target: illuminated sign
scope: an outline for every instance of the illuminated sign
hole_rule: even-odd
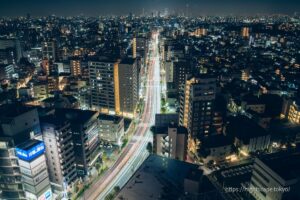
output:
[[[51,189],[49,189],[39,197],[38,200],[48,200],[52,199],[52,193]]]
[[[20,148],[16,148],[16,151],[17,157],[21,159],[26,161],[30,161],[34,159],[40,155],[44,153],[45,149],[45,146],[43,142],[41,142],[31,148],[27,150],[25,150]]]

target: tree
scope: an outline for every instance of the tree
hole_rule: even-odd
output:
[[[120,191],[120,187],[119,186],[115,186],[114,189],[113,189],[115,194],[119,192]]]
[[[108,160],[108,157],[106,152],[103,152],[102,157],[102,161],[105,162]]]
[[[108,194],[105,198],[105,200],[113,200],[114,199],[114,195],[112,193]]]
[[[153,147],[151,142],[148,142],[147,147],[146,147],[149,153],[152,154],[153,152]]]
[[[97,162],[95,165],[96,169],[99,170],[101,166],[100,163]]]

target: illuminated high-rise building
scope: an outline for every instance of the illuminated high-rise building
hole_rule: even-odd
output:
[[[25,195],[24,188],[22,180],[22,176],[18,160],[16,153],[16,146],[22,143],[27,140],[32,136],[39,134],[41,133],[39,119],[37,109],[24,107],[18,104],[8,104],[0,106],[0,174],[0,199],[28,199]]]
[[[91,61],[88,63],[89,69],[89,75],[91,94],[91,105],[93,109],[98,109],[101,113],[112,114],[120,114],[120,106],[119,87],[119,83],[118,67],[119,63],[115,61],[101,60],[96,61]]]
[[[181,92],[179,91],[184,90],[184,88],[187,76],[192,73],[192,68],[190,64],[190,63],[185,60],[180,60],[177,62],[173,62],[173,87],[176,91],[177,92]]]
[[[37,140],[31,139],[21,144],[16,147],[16,154],[19,159],[18,161],[20,168],[20,172],[22,176],[22,181],[24,186],[25,194],[26,198],[30,200],[38,200],[43,199],[48,200],[52,199],[52,192],[47,167],[46,158],[44,153],[45,151],[45,147],[44,142]]]
[[[42,68],[46,75],[49,75],[53,73],[58,72],[57,66],[54,64],[53,60],[46,58],[45,57],[42,61]]]
[[[244,69],[242,70],[241,71],[241,80],[246,81],[248,81],[250,77],[250,69]]]
[[[136,47],[137,57],[140,57],[146,59],[148,50],[148,40],[146,36],[137,36],[136,39]]]
[[[58,74],[51,74],[53,75],[49,75],[47,78],[47,88],[48,94],[51,93],[52,93],[59,90],[59,79]]]
[[[132,58],[136,58],[137,54],[137,41],[135,36],[132,41]]]
[[[296,99],[298,98],[294,99],[284,99],[282,111],[282,117],[286,118],[287,119],[291,122],[295,124],[300,124],[300,99]]]
[[[72,184],[76,179],[77,175],[74,151],[74,144],[72,140],[71,127],[70,122],[64,119],[54,113],[49,115],[48,115],[41,118],[41,124],[42,132],[46,150],[47,164],[49,173],[49,177],[52,185],[53,191],[64,192],[66,193]]]
[[[250,35],[249,31],[250,33],[250,31],[249,27],[243,27],[241,33],[242,31],[242,37],[248,38]]]
[[[36,81],[35,83],[34,81],[33,87],[33,91],[34,97],[36,100],[40,100],[44,99],[48,97],[48,91],[47,82],[45,81]]]
[[[185,126],[188,130],[188,132],[192,138],[200,138],[206,136],[210,134],[212,128],[213,118],[213,103],[215,99],[216,93],[216,78],[205,75],[196,75],[198,76],[193,76],[187,79],[185,85],[185,90],[181,91],[180,102],[180,117],[179,121],[180,125]]]
[[[70,122],[70,127],[74,149],[73,147],[76,166],[77,175],[80,177],[84,177],[89,174],[96,160],[96,158],[100,156],[99,152],[97,152],[99,143],[98,126],[98,112],[94,111],[87,110],[71,109],[55,109],[55,115],[60,119],[65,120]]]
[[[202,36],[206,36],[207,34],[207,29],[205,28],[198,28],[193,32],[190,34],[193,36],[199,37]]]
[[[136,59],[129,58],[125,59],[124,59],[119,63],[118,68],[118,76],[119,92],[120,110],[120,114],[126,117],[132,118],[134,115],[135,110],[138,100],[138,72]]]
[[[80,76],[81,74],[81,63],[80,59],[71,59],[70,62],[70,71],[72,76]]]

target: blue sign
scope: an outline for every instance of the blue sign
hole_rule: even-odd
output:
[[[52,199],[52,193],[51,189],[48,189],[47,191],[38,198],[38,200],[48,200]]]
[[[18,148],[16,148],[16,151],[17,157],[23,160],[27,161],[31,161],[40,155],[44,153],[45,149],[45,146],[43,142],[38,143],[36,146],[35,146],[29,149],[30,150],[25,150]]]

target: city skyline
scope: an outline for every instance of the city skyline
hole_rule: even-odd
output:
[[[131,1],[77,0],[29,1],[12,0],[0,2],[0,199],[23,200],[173,200],[268,200],[272,199],[281,200],[300,199],[300,21],[299,2],[295,1],[263,0],[259,1],[217,0],[159,0]]]
[[[63,1],[59,0],[50,1],[44,0],[27,0],[29,1],[13,0],[10,1],[4,0],[0,2],[0,17],[6,16],[11,17],[24,16],[29,13],[33,16],[47,16],[53,14],[59,16],[73,16],[82,15],[89,16],[112,15],[110,14],[122,15],[132,13],[139,15],[145,13],[150,14],[156,11],[162,11],[166,9],[172,14],[179,13],[187,13],[191,16],[212,15],[242,15],[265,14],[287,14],[291,15],[300,11],[300,2],[296,0],[289,0],[285,1],[279,0],[258,0],[250,1],[228,0],[223,1],[217,0],[208,1],[204,0],[172,0],[147,0],[143,1],[135,0],[131,1],[119,0],[114,0],[107,2],[103,0],[90,0],[86,1],[76,0],[67,0]]]

